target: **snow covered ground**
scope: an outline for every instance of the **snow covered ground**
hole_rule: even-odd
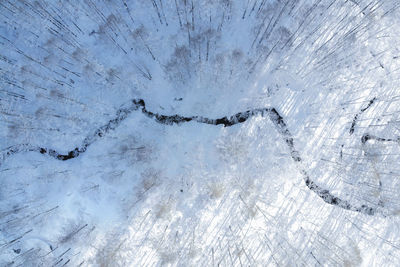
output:
[[[400,2],[393,0],[233,0],[69,1],[4,1],[0,4],[0,266],[336,266],[399,266],[400,260]],[[249,114],[246,118],[227,125],[216,122],[237,114]],[[177,115],[175,123],[167,116]]]

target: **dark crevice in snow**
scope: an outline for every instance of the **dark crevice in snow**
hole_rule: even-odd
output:
[[[356,114],[352,122],[352,124],[349,131],[350,135],[352,135],[354,133],[356,124],[359,116],[368,109],[370,108],[375,101],[376,99],[376,97],[374,97],[374,98],[370,100],[366,107],[362,108],[359,113]]]
[[[372,140],[382,142],[396,142],[400,144],[400,137],[398,137],[395,139],[387,138],[383,138],[379,137],[366,133],[361,137],[361,141],[364,146],[367,142]]]
[[[372,135],[368,133],[366,133],[361,137],[361,141],[362,145],[366,145],[368,141],[387,142],[391,142],[398,143],[400,146],[400,137],[395,138],[397,139],[389,138],[384,138]],[[382,191],[382,182],[379,177],[379,187],[378,185],[379,191],[379,195]],[[382,207],[384,207],[384,202],[381,200],[380,199],[378,205]],[[368,155],[370,153],[366,150],[364,151],[365,155]]]
[[[98,139],[102,137],[108,132],[115,129],[131,112],[141,109],[142,113],[148,117],[155,119],[156,122],[167,125],[179,124],[192,121],[199,123],[214,125],[221,125],[227,127],[242,123],[253,116],[258,115],[262,116],[267,115],[274,125],[279,133],[283,138],[289,149],[293,160],[298,163],[302,161],[299,153],[295,148],[293,138],[283,118],[275,108],[267,108],[248,110],[244,112],[240,112],[232,116],[215,119],[211,119],[200,116],[194,116],[188,117],[177,115],[161,115],[147,110],[143,99],[135,99],[131,101],[129,106],[118,110],[116,118],[111,120],[106,124],[95,131],[93,135],[85,138],[81,146],[74,149],[66,154],[61,154],[55,150],[41,147],[35,147],[28,145],[19,145],[8,148],[2,156],[3,161],[8,156],[21,152],[33,151],[48,155],[58,160],[67,160],[75,158],[86,151],[89,146]],[[324,189],[314,183],[304,169],[300,171],[303,175],[306,186],[320,197],[324,201],[329,204],[348,210],[355,211],[369,215],[375,215],[376,209],[363,205],[360,207],[354,206],[345,200],[343,200],[331,194],[329,190]],[[373,138],[380,141],[390,141],[387,139],[378,138],[368,135],[364,135],[362,139],[363,143]],[[367,107],[361,110],[363,112],[373,103],[374,98]]]

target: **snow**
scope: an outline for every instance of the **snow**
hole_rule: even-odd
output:
[[[264,0],[230,1],[87,1],[4,1],[0,3],[0,266],[247,266],[396,266],[400,262],[399,237],[400,192],[399,187],[399,82],[400,4],[393,0],[346,1],[314,0],[286,1]],[[191,121],[174,125],[163,124],[141,111],[142,107],[132,110],[116,127],[97,137],[96,131],[117,117],[118,111],[132,106],[132,99],[144,99],[148,113],[216,119],[251,110],[273,108],[282,116],[302,161],[295,161],[285,134],[268,115],[255,114],[242,123],[227,127]],[[374,210],[373,214],[345,209],[323,199],[305,183],[305,172],[316,185],[355,207],[366,205]],[[37,148],[53,149],[63,155],[82,146],[85,139],[91,143],[78,157],[63,161]],[[363,143],[364,135],[375,137]]]

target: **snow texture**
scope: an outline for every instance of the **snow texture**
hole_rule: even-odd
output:
[[[247,0],[191,1],[187,0],[115,1],[6,1],[0,3],[0,266],[325,266],[398,266],[400,262],[400,86],[400,2],[391,0]]]

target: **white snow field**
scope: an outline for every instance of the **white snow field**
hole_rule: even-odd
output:
[[[0,8],[0,266],[400,266],[400,2],[395,0],[114,0],[51,1],[1,0]]]

